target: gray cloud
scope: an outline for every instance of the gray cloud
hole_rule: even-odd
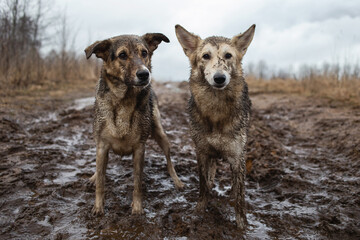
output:
[[[219,1],[191,0],[177,1],[167,1],[163,0],[141,1],[137,0],[129,1],[104,0],[100,2],[94,0],[70,1],[58,0],[57,4],[61,6],[67,5],[67,9],[70,20],[78,25],[80,29],[77,33],[76,48],[80,53],[92,41],[106,38],[116,35],[129,33],[142,35],[147,32],[162,32],[170,38],[171,44],[161,44],[153,58],[153,71],[156,78],[163,80],[183,80],[189,77],[189,64],[176,38],[174,31],[174,25],[179,23],[189,30],[198,34],[202,37],[213,35],[220,35],[231,37],[246,30],[251,24],[256,23],[257,27],[254,39],[244,60],[245,64],[251,61],[256,62],[262,59],[267,61],[269,65],[285,68],[291,65],[296,67],[304,63],[311,64],[318,64],[326,61],[330,62],[353,61],[359,61],[360,51],[360,35],[357,30],[360,26],[360,1],[345,1],[329,0],[325,1],[303,0],[284,1],[280,0],[268,1],[264,0],[244,1],[229,0]]]

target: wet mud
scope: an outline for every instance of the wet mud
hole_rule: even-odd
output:
[[[198,183],[196,157],[188,129],[188,117],[185,111],[189,87],[184,83],[155,84],[154,88],[158,96],[163,125],[171,142],[172,160],[180,178],[187,186],[182,192],[176,190],[167,172],[165,157],[152,138],[148,140],[145,157],[144,180],[144,216],[131,216],[133,182],[131,157],[120,157],[110,153],[106,181],[105,216],[95,217],[90,214],[95,198],[95,188],[87,183],[95,170],[95,146],[92,136],[92,97],[77,99],[71,102],[55,102],[51,110],[36,108],[31,112],[2,109],[0,119],[0,239],[7,239],[360,239],[360,109],[318,99],[287,95],[252,94],[253,111],[248,143],[246,193],[248,227],[245,233],[236,229],[234,202],[230,195],[231,182],[229,166],[224,162],[218,167],[215,186],[212,191],[212,198],[205,213],[199,214],[194,212],[198,195]]]

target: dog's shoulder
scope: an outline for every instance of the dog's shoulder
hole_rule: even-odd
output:
[[[251,114],[251,108],[252,104],[249,95],[247,83],[244,80],[244,84],[241,97],[241,108],[243,113],[244,111],[244,114]]]
[[[96,89],[96,95],[102,98],[108,93],[109,93],[110,89],[108,85],[105,80],[101,77],[98,81]]]
[[[101,117],[101,115],[104,115],[103,111],[110,111],[111,105],[110,89],[108,85],[104,79],[102,78],[101,77],[98,81],[96,88],[96,94],[94,107],[95,113],[95,119]]]

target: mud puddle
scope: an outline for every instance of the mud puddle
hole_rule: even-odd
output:
[[[145,157],[144,180],[144,216],[131,216],[131,207],[133,183],[131,158],[111,154],[107,171],[105,215],[101,217],[92,217],[91,212],[95,197],[94,187],[88,185],[87,179],[95,172],[95,147],[92,137],[92,98],[77,99],[71,104],[62,105],[50,113],[39,112],[40,116],[19,121],[5,116],[1,117],[0,180],[0,207],[1,213],[0,236],[5,239],[185,239],[339,239],[359,239],[360,204],[359,141],[355,136],[360,128],[359,110],[346,112],[324,106],[320,101],[317,107],[307,103],[305,99],[298,99],[291,96],[256,95],[252,97],[254,110],[248,149],[248,173],[246,185],[247,216],[249,225],[245,234],[236,229],[233,201],[230,197],[230,172],[227,163],[219,166],[216,176],[217,181],[212,193],[213,197],[206,212],[200,215],[194,213],[198,192],[198,179],[194,149],[188,131],[188,118],[185,112],[186,100],[188,96],[187,83],[170,83],[154,85],[159,98],[162,121],[172,145],[172,159],[179,176],[186,185],[184,192],[176,191],[167,172],[165,158],[153,140],[148,140]],[[348,132],[340,136],[335,133],[340,132]]]

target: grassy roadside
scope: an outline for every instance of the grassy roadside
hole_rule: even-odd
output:
[[[25,88],[5,89],[0,90],[0,115],[4,114],[17,115],[18,112],[25,113],[34,114],[33,110],[42,110],[46,111],[57,107],[59,103],[63,103],[67,101],[70,101],[76,98],[86,97],[95,95],[95,86],[98,79],[84,79],[80,80],[75,80],[52,84],[51,83],[43,85],[34,85]]]
[[[340,104],[348,105],[354,107],[360,107],[360,79],[355,79],[357,78],[336,80],[332,78],[319,77],[311,79],[298,80],[292,79],[273,79],[269,80],[259,79],[250,76],[246,78],[249,86],[250,92],[254,94],[268,93],[271,94],[275,93],[290,94],[295,94],[307,97],[311,97],[327,99],[330,102],[337,102]]]

